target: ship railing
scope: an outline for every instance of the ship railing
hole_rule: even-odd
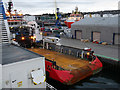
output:
[[[46,82],[46,86],[47,90],[58,90],[56,88]]]
[[[53,43],[45,43],[45,49],[51,50],[54,51],[65,54],[66,55],[70,55],[75,57],[80,58],[84,60],[87,60],[92,61],[96,59],[96,56],[93,55],[94,51],[81,49],[68,46],[58,45],[57,45]]]
[[[53,64],[57,62],[56,61],[48,60],[50,59],[44,59],[52,63],[52,68],[53,68],[57,70],[64,70],[64,69],[56,64]]]

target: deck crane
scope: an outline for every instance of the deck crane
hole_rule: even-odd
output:
[[[61,15],[59,11],[59,7],[58,9],[57,6],[56,0],[55,1],[55,13],[56,21],[56,25],[57,27],[61,27],[61,25],[60,21]]]

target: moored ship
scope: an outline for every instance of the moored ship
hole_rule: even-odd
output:
[[[76,12],[72,11],[72,15],[71,13],[70,15],[67,19],[67,20],[63,22],[68,26],[66,27],[71,28],[71,24],[75,22],[81,20],[79,19],[83,19],[83,14],[80,12],[78,12],[78,6],[77,8],[76,6],[75,11]]]
[[[6,9],[6,16],[8,23],[10,29],[17,28],[15,27],[20,27],[21,25],[25,25],[26,23],[25,19],[24,21],[23,19],[23,15],[20,9],[20,11],[15,10],[17,9],[13,10],[13,4],[11,0],[8,2],[8,5]]]
[[[101,71],[102,69],[102,64],[99,59],[95,56],[94,56],[92,51],[87,49],[88,50],[78,49],[74,52],[74,50],[71,46],[68,50],[68,47],[64,48],[66,46],[60,46],[62,47],[57,46],[57,45],[46,42],[45,43],[45,49],[39,49],[41,48],[33,49],[28,49],[30,50],[44,56],[45,58],[45,67],[47,75],[47,76],[60,82],[66,85],[71,85],[76,83],[83,79],[84,79]],[[52,42],[56,42],[55,41],[52,37]],[[65,54],[70,54],[68,55],[63,55]],[[77,57],[72,57],[75,56],[76,56],[77,54]],[[29,36],[26,34],[25,34],[25,35]],[[24,40],[21,41],[24,42]],[[69,56],[72,55],[74,56]],[[25,39],[24,37],[23,39]],[[55,52],[56,51],[58,52]]]
[[[82,80],[99,72],[102,70],[102,64],[100,60],[95,56],[93,55],[93,51],[90,50],[92,49],[80,49],[64,46],[59,46],[54,44],[56,43],[46,43],[43,45],[45,45],[44,49],[40,48],[29,49],[29,50],[39,54],[45,56],[45,64],[47,76],[48,77],[60,82],[66,85],[72,85],[80,81],[81,80]],[[53,38],[52,41],[54,41]]]

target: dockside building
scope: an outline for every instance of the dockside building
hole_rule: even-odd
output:
[[[119,26],[120,28],[119,21],[120,20],[119,16],[114,16],[116,17],[102,17],[86,18],[79,20],[81,21],[76,22],[71,25],[71,33],[73,37],[73,38],[81,40],[82,39],[89,39],[87,40],[92,41],[96,40],[100,42],[101,40],[101,42],[103,41],[108,43],[109,44],[120,44],[120,35]]]

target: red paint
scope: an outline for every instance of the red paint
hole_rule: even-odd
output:
[[[69,22],[65,21],[64,23],[66,24],[68,28],[71,28],[71,24],[75,23],[73,22]]]
[[[58,28],[54,28],[54,30],[60,30]]]
[[[49,77],[62,83],[67,85],[71,85],[89,76],[95,73],[97,73],[97,71],[100,72],[97,70],[101,70],[102,66],[102,64],[98,58],[97,59],[97,56],[95,60],[91,62],[92,63],[84,67],[88,67],[91,69],[89,70],[88,71],[88,72],[85,72],[84,74],[79,77],[79,79],[76,78],[80,75],[78,74],[82,74],[80,73],[84,71],[84,69],[83,70],[79,70],[79,68],[77,72],[74,70],[70,71],[64,70],[57,70],[52,67],[52,62],[46,60],[45,63],[46,71],[50,72],[49,73]],[[87,74],[85,75],[84,76],[85,73]],[[86,71],[87,71],[88,70],[85,70]]]
[[[73,79],[73,75],[70,74],[70,71],[61,70],[57,70],[52,67],[52,63],[46,60],[45,63],[46,72],[47,70],[49,73],[49,77],[56,80],[61,82],[62,83],[66,82],[67,84],[68,80],[69,82],[72,77]],[[48,67],[49,67],[49,68],[48,69]]]
[[[94,71],[98,69],[101,69],[103,66],[99,59],[96,57],[96,59],[92,62],[90,63],[92,64],[88,66],[90,67],[92,71]]]
[[[43,27],[41,27],[41,31],[44,31],[46,29]]]
[[[94,43],[99,44],[99,42],[97,41]]]
[[[26,20],[8,20],[8,22],[19,22],[24,21]]]

